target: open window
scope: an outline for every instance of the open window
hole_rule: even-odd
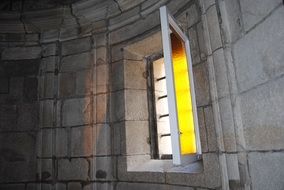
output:
[[[176,23],[172,16],[168,12],[166,6],[160,8],[161,25],[162,31],[163,53],[163,57],[157,59],[152,61],[152,66],[149,68],[152,73],[151,85],[153,89],[151,96],[154,104],[151,115],[155,114],[152,123],[155,127],[155,130],[151,132],[152,157],[162,159],[173,158],[173,165],[181,165],[189,163],[200,158],[201,152],[196,104],[192,68],[192,62],[190,52],[189,40]]]

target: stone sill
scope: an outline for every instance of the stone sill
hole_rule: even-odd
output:
[[[199,160],[186,165],[178,166],[173,165],[172,160],[150,160],[136,167],[130,168],[128,168],[128,172],[151,172],[170,173],[178,173],[195,174],[203,172],[203,165],[202,160]]]

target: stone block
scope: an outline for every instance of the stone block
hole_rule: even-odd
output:
[[[72,183],[68,183],[68,190],[81,190],[82,188],[82,187],[81,183],[75,182],[70,182]]]
[[[202,0],[201,2],[202,12],[205,13],[208,9],[210,7],[215,4],[215,1],[213,0]]]
[[[93,36],[94,45],[93,46],[97,48],[99,47],[106,46],[107,44],[107,37],[105,33],[101,34],[97,34]]]
[[[284,78],[282,77],[264,85],[260,86],[241,95],[241,108],[242,118],[244,130],[245,139],[248,150],[279,150],[284,148],[284,144],[283,140],[284,136],[284,129],[283,125],[284,119],[284,114],[282,110],[284,105],[283,96],[284,90],[283,86],[284,82]]]
[[[68,137],[68,130],[70,129],[64,128],[57,128],[56,131],[56,138],[55,136],[56,142],[56,146],[55,155],[58,157],[62,157],[67,156]]]
[[[126,121],[125,124],[125,138],[122,139],[122,154],[129,155],[133,155],[150,154],[150,145],[148,144],[149,132],[149,126],[148,121]]]
[[[111,153],[112,148],[111,145],[111,129],[109,125],[107,124],[98,124],[94,127],[96,127],[96,137],[94,143],[96,143],[96,150],[95,155],[99,156],[101,155],[105,156],[106,155],[110,155]]]
[[[1,157],[0,170],[0,182],[8,182],[31,181],[35,181],[36,179],[36,134],[31,132],[27,133],[8,133],[0,134],[0,153]]]
[[[73,96],[75,95],[76,81],[76,74],[74,73],[60,73],[59,76],[59,93],[60,97],[66,97]]]
[[[226,61],[225,63],[224,53],[223,49],[216,50],[213,54],[214,67],[216,83],[218,95],[218,98],[221,98],[229,95],[229,87],[227,75],[228,75],[227,70]]]
[[[78,125],[89,124],[90,122],[91,109],[91,105],[90,98],[80,98],[76,99],[70,99],[66,100],[63,102],[62,111],[62,122],[63,126],[73,126]]]
[[[123,182],[119,182],[117,186],[117,190],[136,189],[134,190],[146,190],[144,189],[151,190],[167,190],[170,188],[166,185],[162,184],[155,184],[139,183],[131,183]],[[178,188],[177,190],[179,190]],[[189,190],[191,190],[190,188]]]
[[[53,73],[46,73],[44,76],[44,86],[42,87],[43,89],[43,98],[53,98],[54,94],[54,83],[55,77]]]
[[[62,183],[57,183],[55,184],[56,190],[66,190],[67,189],[66,184]]]
[[[48,184],[42,183],[41,186],[41,188],[39,189],[44,190],[52,190],[53,188],[52,184]]]
[[[40,156],[43,157],[51,157],[52,155],[52,143],[53,145],[52,135],[53,131],[50,129],[44,129],[40,131],[41,139],[41,146],[39,151],[42,153],[38,155]]]
[[[208,72],[206,66],[208,66],[204,63],[200,64],[199,64],[193,67],[194,86],[195,87],[196,101],[197,106],[201,106],[208,105],[210,101],[209,83],[209,79]]]
[[[40,63],[40,59],[30,59],[28,60],[24,60],[8,61],[4,61],[3,64],[3,68],[7,76],[13,76],[18,77],[29,76],[29,75],[33,76],[38,74]]]
[[[114,179],[115,171],[115,169],[116,159],[112,157],[94,157],[92,161],[93,163],[93,180],[107,181],[112,180]]]
[[[92,146],[93,142],[92,131],[92,127],[76,127],[71,129],[71,155],[72,157],[83,156],[88,156],[92,155]]]
[[[100,65],[96,66],[96,93],[106,93],[108,91],[109,77],[109,65],[103,64],[105,65]]]
[[[202,61],[206,60],[208,53],[207,47],[208,41],[205,40],[204,35],[204,29],[202,23],[203,22],[199,22],[196,27],[197,27],[198,45],[199,44],[200,57],[201,61]]]
[[[215,5],[209,8],[206,14],[208,26],[210,41],[212,51],[213,51],[221,47],[222,47],[222,42],[219,23],[216,7]]]
[[[34,183],[31,183],[27,184],[27,189],[30,190],[38,190],[40,188],[40,184]]]
[[[198,111],[198,116],[199,130],[201,146],[202,152],[208,152],[208,149],[207,134],[205,122],[205,119],[204,112],[203,108],[199,108]]]
[[[205,123],[207,132],[207,136],[208,144],[209,151],[216,151],[217,149],[217,140],[215,127],[214,120],[213,111],[211,106],[207,107],[204,108]]]
[[[41,160],[37,162],[40,163],[40,168],[38,169],[40,172],[40,179],[44,181],[51,180],[52,178],[53,172],[53,168],[52,159],[41,159]]]
[[[234,125],[234,120],[233,115],[231,101],[229,96],[228,98],[224,98],[219,101],[220,114],[221,118],[222,127],[224,146],[226,151],[231,152],[235,152],[237,147],[236,146],[236,141]]]
[[[39,40],[43,43],[54,42],[58,40],[59,38],[59,30],[57,29],[53,29],[55,30],[50,30],[42,32],[40,36],[41,39]]]
[[[224,29],[227,35],[225,36],[227,37],[226,41],[227,43],[236,41],[241,35],[242,29],[243,27],[241,11],[240,5],[238,1],[234,1],[227,0],[219,2],[219,6],[222,19],[223,21],[224,19]]]
[[[99,182],[93,183],[85,187],[87,188],[83,190],[91,190],[91,188],[96,190],[112,190],[114,189],[113,185],[114,186],[112,183]]]
[[[40,122],[40,126],[43,127],[51,127],[53,126],[54,110],[53,100],[46,100],[44,101],[40,101],[40,116],[39,118]]]
[[[221,170],[219,164],[219,159],[217,155],[213,153],[208,153],[210,154],[203,154],[203,164],[204,168],[205,182],[203,186],[215,189],[221,187]]]
[[[34,77],[26,77],[24,78],[23,95],[23,101],[26,102],[33,102],[37,100],[38,93],[37,89],[38,91],[38,79]]]
[[[228,172],[228,176],[229,180],[233,180],[238,181],[240,180],[240,175],[238,165],[238,155],[236,154],[227,154],[226,157],[227,168]]]
[[[9,78],[7,77],[0,77],[0,94],[8,94],[9,92]]]
[[[134,23],[123,27],[110,33],[110,43],[112,44],[116,44],[118,43],[134,37],[135,36],[137,36],[145,32],[146,31],[151,29],[158,25],[160,23],[159,18],[159,12],[157,11],[153,13],[148,15],[145,19],[141,19]]]
[[[76,93],[77,95],[81,95],[90,94],[91,93],[91,89],[92,83],[91,76],[92,74],[90,70],[84,70],[82,71],[78,71],[76,74]]]
[[[3,190],[25,190],[25,184],[0,184],[0,189]]]
[[[91,49],[91,42],[89,37],[87,37],[85,38],[77,39],[64,42],[62,42],[62,55],[65,55],[74,54],[87,51]]]
[[[267,81],[271,78],[282,75],[284,72],[283,62],[284,58],[282,51],[284,44],[284,26],[282,22],[282,18],[284,14],[284,9],[277,9],[272,15],[265,20],[253,30],[237,42],[234,47],[233,51],[235,63],[237,79],[240,91],[245,91],[253,87],[263,83]]]
[[[110,111],[111,121],[113,122],[120,121],[124,120],[125,116],[125,106],[124,91],[116,91],[118,92],[111,93],[111,103],[110,101],[111,106]]]
[[[192,64],[194,65],[200,62],[200,54],[199,49],[200,49],[199,47],[197,34],[196,27],[193,27],[189,29],[189,33],[190,47],[192,60]]]
[[[140,11],[140,7],[136,7],[127,11],[121,12],[123,13],[119,15],[110,19],[109,24],[110,25],[109,28],[111,30],[121,27],[138,19],[139,19],[140,16],[139,11]]]
[[[59,58],[56,56],[51,56],[49,57],[48,57],[41,59],[41,71],[44,72],[54,72],[55,70],[55,66],[58,62]]]
[[[240,0],[241,7],[242,11],[242,14],[244,25],[245,30],[247,31],[250,29],[259,22],[269,15],[272,10],[273,10],[283,2],[280,0],[272,0],[268,2],[259,0]]]
[[[256,153],[249,153],[248,157],[249,163],[250,173],[252,185],[253,189],[262,190],[271,189],[275,190],[279,190],[283,189],[284,183],[283,181],[284,171],[283,165],[284,161],[284,154],[281,152],[276,152],[260,153],[254,152]]]
[[[15,47],[7,48],[2,51],[2,60],[16,60],[33,59],[37,59],[41,57],[41,48],[37,46],[32,46],[30,47]]]
[[[112,142],[113,154],[116,155],[120,155],[121,153],[121,143],[123,138],[125,138],[125,134],[123,137],[121,133],[122,129],[123,127],[124,129],[125,123],[123,122],[117,122],[119,123],[114,123],[111,125],[112,131],[112,140],[113,138]]]
[[[0,110],[0,131],[9,131],[18,130],[17,121],[18,114],[17,111],[17,106],[15,105],[1,105]]]
[[[138,5],[144,1],[145,0],[119,0],[117,1],[121,10],[124,11],[129,9],[133,7]]]
[[[91,64],[92,64],[91,55],[90,53],[82,53],[80,54],[67,56],[62,58],[60,71],[63,72],[74,72],[76,71],[90,68]]]
[[[107,123],[109,120],[109,95],[107,94],[101,94],[96,96],[96,122],[99,123]]]
[[[94,64],[98,65],[105,64],[107,63],[107,48],[105,47],[100,47],[96,49],[95,51],[95,55],[96,63]]]
[[[42,56],[45,57],[57,55],[57,47],[56,43],[49,43],[51,44],[46,44],[42,45]]]
[[[111,90],[113,91],[122,90],[124,87],[124,65],[122,61],[120,61],[118,62],[112,63],[111,68]]]
[[[145,90],[125,90],[125,120],[148,120],[148,112],[147,95],[147,91]]]
[[[135,61],[125,60],[124,65],[124,87],[127,89],[147,89],[146,70],[146,63],[145,63],[142,61]]]
[[[82,180],[84,181],[90,179],[88,175],[89,167],[88,161],[86,159],[82,158],[74,158],[69,161],[68,159],[60,159],[58,162],[58,179],[61,180]]]

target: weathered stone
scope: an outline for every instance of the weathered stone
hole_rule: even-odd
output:
[[[88,174],[89,166],[87,160],[82,158],[74,158],[70,161],[67,159],[60,159],[58,162],[58,179],[61,180],[88,180],[89,178]]]
[[[240,177],[238,165],[238,155],[236,154],[227,154],[226,156],[227,168],[228,172],[228,176],[229,180],[236,180],[236,181],[240,180]]]
[[[41,61],[41,68],[42,72],[54,72],[55,70],[55,65],[57,64],[58,60],[59,60],[57,56],[52,56],[44,58]]]
[[[226,151],[231,152],[235,152],[236,150],[236,142],[235,133],[233,116],[231,103],[230,98],[224,98],[219,101],[219,103],[221,119],[222,126],[223,138],[225,149]]]
[[[200,15],[196,5],[197,4],[193,4],[186,12],[188,15],[187,19],[188,21],[188,27],[190,27],[195,24],[200,20]]]
[[[37,100],[37,96],[38,82],[37,78],[33,78],[29,77],[24,79],[23,96],[23,100],[26,102],[32,102]]]
[[[112,63],[111,68],[111,90],[113,91],[122,90],[124,87],[124,65],[122,61],[120,61],[118,62]]]
[[[111,129],[109,125],[105,124],[97,124],[96,127],[96,136],[95,140],[96,146],[96,155],[110,155],[111,153],[111,148],[112,150],[111,143]]]
[[[141,183],[135,183],[119,182],[117,186],[117,190],[133,189],[140,190],[146,190],[144,189],[151,190],[165,190],[169,188],[165,185],[161,184],[151,184],[143,183],[145,184]],[[188,189],[191,190],[193,189]]]
[[[41,39],[41,42],[46,43],[50,42],[54,42],[59,39],[59,30],[55,29],[54,30],[50,30],[42,32],[40,36],[41,37],[40,41]]]
[[[38,124],[39,112],[39,108],[38,104],[34,104],[36,103],[32,104],[22,104],[17,107],[17,114],[18,112],[17,119],[17,125],[19,126],[14,126],[19,130],[28,130],[37,129]]]
[[[92,155],[92,146],[93,142],[92,133],[92,127],[76,127],[71,129],[71,156],[75,157],[78,156],[88,156]]]
[[[284,26],[282,22],[282,18],[284,14],[284,9],[278,9],[262,23],[236,43],[234,47],[234,56],[236,68],[236,74],[240,91],[244,91],[256,86],[265,82],[271,78],[282,75],[284,71],[283,63],[284,57],[281,51],[284,45]]]
[[[255,152],[257,153],[249,153],[248,158],[249,162],[250,174],[252,182],[252,185],[253,189],[262,190],[271,189],[275,190],[279,190],[283,189],[284,184],[283,180],[284,172],[283,166],[284,160],[284,154],[280,152],[270,153],[259,153]]]
[[[0,187],[1,190],[25,190],[25,184],[1,184]]]
[[[121,10],[124,11],[133,7],[136,6],[144,1],[145,0],[119,0],[117,1]]]
[[[36,178],[36,152],[35,154],[36,146],[36,134],[31,132],[29,133],[14,133],[0,134],[0,142],[1,142],[0,146],[1,158],[0,177],[1,175],[0,182],[9,182],[30,181],[34,181]]]
[[[204,29],[202,23],[203,22],[199,22],[197,25],[197,31],[198,41],[200,53],[200,57],[201,61],[202,61],[206,60],[206,58],[208,54],[207,45],[208,41],[205,41],[204,36]]]
[[[147,94],[146,90],[125,90],[125,119],[128,120],[148,120],[148,106],[146,102],[147,102]]]
[[[59,76],[59,93],[60,97],[66,97],[70,96],[75,95],[76,81],[76,77],[75,73],[60,73]]]
[[[41,172],[40,175],[41,178],[40,179],[45,181],[48,180],[52,179],[53,171],[52,159],[41,159],[40,162],[39,161],[41,167],[40,167],[39,171]]]
[[[253,27],[256,24],[262,20],[267,16],[269,15],[271,11],[281,4],[282,4],[282,1],[280,0],[273,0],[268,2],[259,0],[255,1],[251,0],[240,0],[241,7],[242,11],[242,16],[245,30],[247,31]]]
[[[104,181],[113,180],[114,178],[115,170],[115,163],[116,159],[111,157],[94,157],[92,161],[94,166],[93,171],[94,176],[93,177],[94,180],[99,180]]]
[[[210,101],[209,86],[208,72],[205,63],[201,63],[203,64],[199,64],[193,67],[194,86],[195,87],[196,99],[197,106],[201,106],[208,105]]]
[[[96,96],[96,122],[99,123],[107,123],[109,120],[109,102],[108,95],[106,94],[101,94]]]
[[[41,54],[41,48],[37,46],[32,46],[34,47],[20,47],[6,48],[2,53],[2,59],[5,60],[18,60],[31,59],[35,59],[40,58]]]
[[[62,55],[66,55],[78,53],[90,50],[91,46],[90,39],[89,37],[86,38],[78,39],[67,41],[62,43]]]
[[[40,184],[33,183],[29,183],[28,185],[27,183],[27,189],[30,190],[38,190],[40,186]]]
[[[115,18],[110,19],[109,24],[110,25],[109,28],[111,30],[121,27],[138,19],[139,19],[140,15],[139,13],[140,9],[140,7],[137,7],[125,12],[124,12],[118,16],[114,17]]]
[[[54,109],[53,111],[54,106],[53,105],[53,101],[51,100],[46,100],[44,101],[40,101],[40,126],[43,127],[52,127],[53,125],[53,117]]]
[[[125,106],[124,91],[118,91],[116,92],[111,94],[111,120],[112,122],[119,121],[123,120],[125,117]]]
[[[215,4],[214,6],[210,7],[207,12],[206,14],[208,26],[209,32],[210,42],[212,51],[213,51],[221,47],[222,47],[222,43],[220,31],[219,22],[217,12]]]
[[[1,105],[0,108],[0,130],[3,131],[11,131],[16,130],[18,129],[17,124],[17,115],[18,117],[17,110],[17,106],[15,105]]]
[[[110,33],[110,42],[111,44],[115,44],[143,33],[148,30],[152,28],[153,28],[159,24],[159,19],[158,12],[154,12],[146,17],[145,19],[141,20],[141,19],[133,24],[125,26],[126,27],[121,28]]]
[[[123,137],[122,142],[122,154],[130,155],[141,154],[149,154],[150,152],[150,147],[147,141],[147,139],[149,136],[148,121],[128,121],[126,122],[125,123],[125,140]]]
[[[82,189],[82,185],[80,183],[76,182],[70,182],[72,183],[68,183],[68,190],[81,190]]]
[[[74,72],[78,70],[87,69],[89,68],[92,63],[90,53],[82,53],[80,54],[67,56],[62,58],[60,71],[63,72]]]
[[[102,33],[104,34],[98,34],[93,36],[94,45],[93,46],[97,48],[102,46],[106,46],[107,44],[107,38],[106,34]]]
[[[207,135],[205,121],[204,121],[205,119],[204,112],[203,108],[199,108],[198,111],[198,116],[199,130],[201,146],[202,152],[208,152],[208,148]]]
[[[65,184],[63,183],[56,183],[55,187],[56,185],[56,190],[66,190],[67,189]]]
[[[107,63],[107,51],[106,47],[100,47],[96,49],[95,51],[95,55],[96,63],[94,64],[98,65],[105,64]]]
[[[284,129],[283,125],[284,119],[284,112],[282,111],[284,104],[283,98],[284,90],[283,86],[284,82],[284,77],[276,80],[249,91],[241,95],[241,106],[242,118],[244,129],[245,138],[247,147],[250,150],[259,150],[284,149]]]
[[[40,60],[38,59],[34,59],[30,60],[23,60],[9,61],[5,61],[3,64],[3,68],[5,72],[6,75],[11,76],[22,76],[37,75],[39,70]]]
[[[54,83],[55,77],[53,73],[46,73],[44,76],[44,83],[43,90],[43,94],[42,98],[53,98],[54,94]]]
[[[42,56],[45,57],[55,55],[57,55],[57,45],[55,43],[51,43],[49,44],[44,44],[42,47]]]
[[[62,122],[63,126],[68,126],[81,125],[90,123],[90,110],[91,112],[90,98],[79,98],[77,99],[72,99],[66,100],[63,102],[62,113]]]
[[[207,132],[207,136],[208,144],[209,151],[216,151],[217,149],[217,140],[215,127],[214,122],[213,112],[212,107],[205,107],[204,109],[205,123]]]
[[[68,140],[67,142],[68,136],[67,138],[68,133],[68,129],[64,128],[57,128],[56,131],[56,146],[55,155],[60,157],[65,156],[67,156],[67,152]]]
[[[200,55],[198,41],[196,29],[197,28],[193,27],[189,29],[189,33],[190,47],[191,51],[192,63],[194,65],[200,62]]]
[[[96,66],[96,93],[106,93],[108,91],[109,77],[109,65],[103,64],[105,65],[100,65]]]
[[[128,89],[147,89],[146,72],[146,64],[142,61],[135,61],[125,60],[124,65],[124,87]]]
[[[111,125],[112,130],[113,128],[112,136],[112,140],[113,154],[116,155],[120,155],[121,153],[121,143],[123,138],[125,138],[125,136],[122,136],[121,132],[123,127],[124,127],[125,123],[123,122],[117,122],[119,123],[115,123]]]
[[[224,53],[223,49],[219,49],[213,53],[213,59],[216,83],[218,95],[218,98],[221,98],[229,95],[229,87],[227,75],[228,75],[227,70],[226,61],[225,63]]]
[[[0,80],[0,94],[8,94],[9,92],[9,78],[7,77],[1,77]]]
[[[79,95],[90,94],[91,90],[92,82],[91,77],[91,73],[92,75],[91,71],[87,70],[83,70],[85,71],[78,71],[76,74],[76,94]]]

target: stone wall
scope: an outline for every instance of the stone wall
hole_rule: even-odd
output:
[[[47,10],[17,13],[6,12],[0,13],[0,50],[1,54],[0,71],[0,189],[86,190],[93,189],[125,190],[130,189],[190,189],[195,190],[218,189],[283,189],[283,158],[282,96],[283,62],[283,6],[281,0],[274,0],[268,3],[262,1],[228,0],[141,0],[129,1],[125,0],[107,1],[87,0]],[[149,159],[147,94],[146,87],[146,57],[161,51],[159,6],[166,5],[190,39],[201,142],[203,157],[197,173],[194,165],[170,171],[161,171],[158,166]],[[149,163],[149,167],[138,167],[144,163]]]

